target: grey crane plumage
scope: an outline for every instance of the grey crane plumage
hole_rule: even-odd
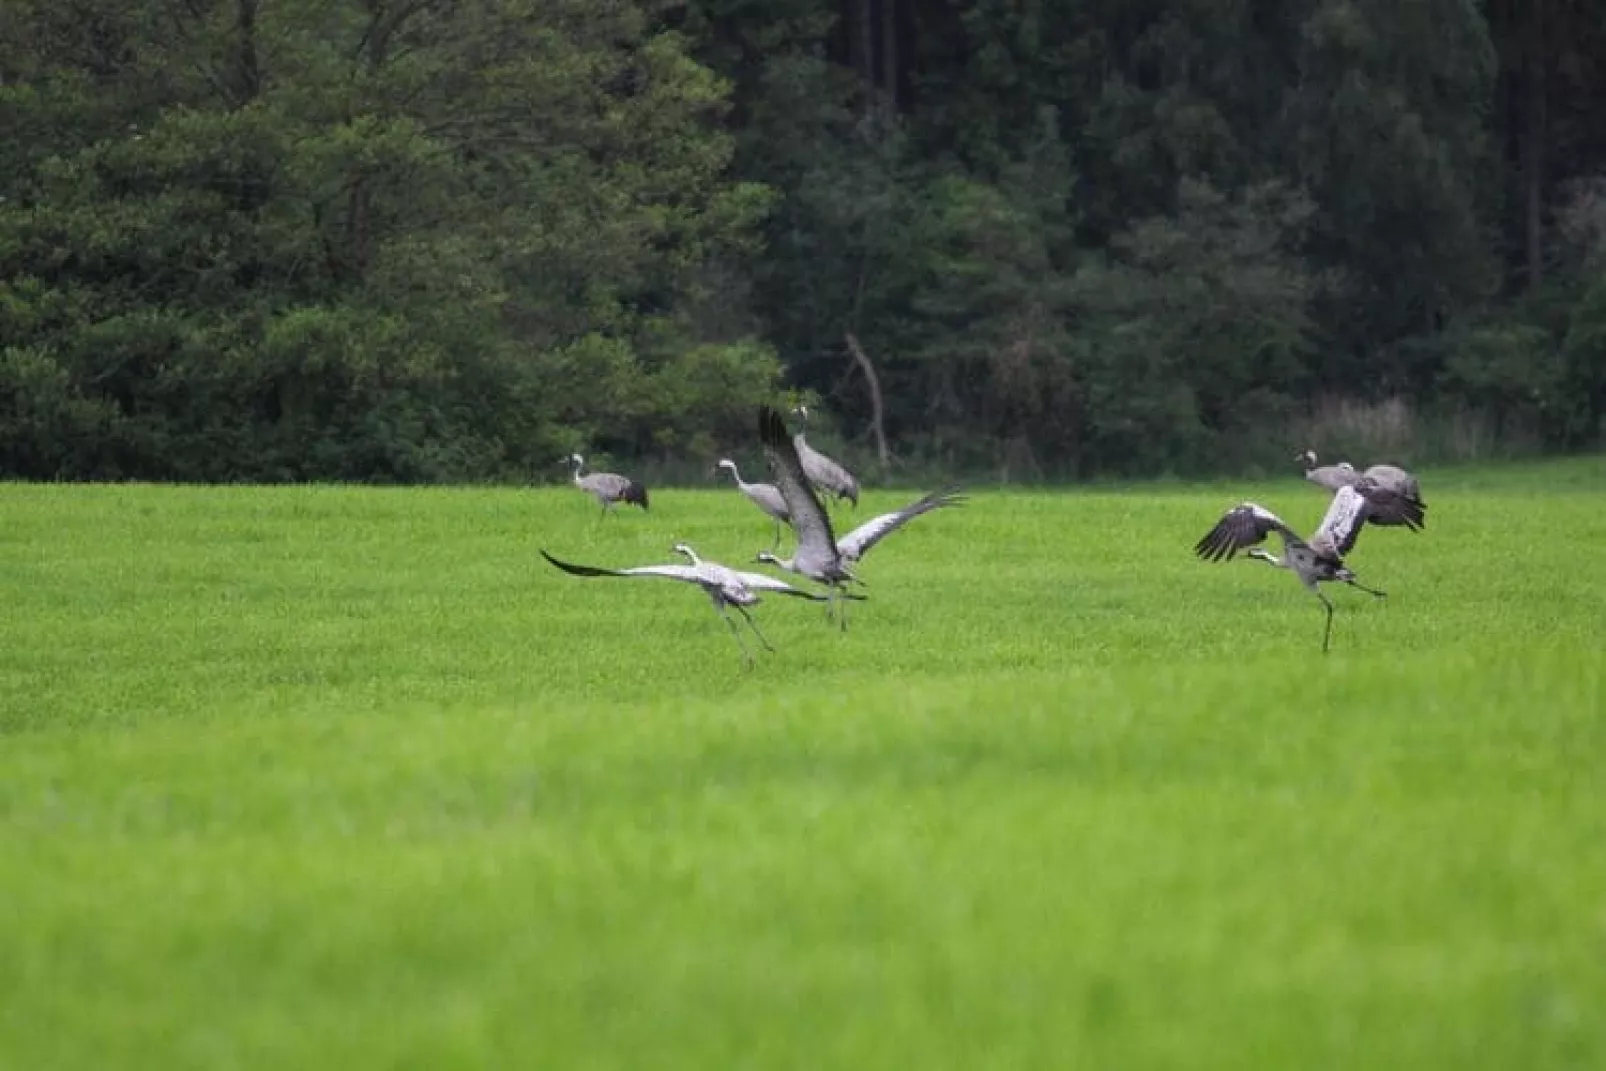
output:
[[[1304,463],[1305,479],[1334,492],[1343,487],[1353,486],[1359,478],[1359,473],[1347,462],[1341,462],[1335,465],[1318,466],[1316,452],[1308,450],[1295,457]]]
[[[1318,466],[1315,450],[1306,450],[1295,457],[1305,465],[1305,479],[1334,491],[1342,487],[1377,488],[1391,493],[1414,507],[1408,511],[1382,511],[1369,518],[1371,523],[1386,526],[1403,525],[1415,531],[1425,527],[1426,505],[1421,498],[1420,485],[1416,477],[1400,467],[1388,464],[1373,465],[1359,472],[1348,461],[1341,461],[1334,465]]]
[[[775,485],[766,483],[749,483],[743,480],[735,462],[729,459],[721,459],[717,462],[716,471],[723,469],[731,473],[740,492],[775,522],[775,540],[772,549],[779,546],[782,535],[782,523],[790,523],[790,512],[780,491]]]
[[[688,559],[689,565],[671,564],[634,567],[618,570],[573,564],[556,559],[543,549],[539,552],[549,563],[570,574],[585,577],[641,577],[670,579],[698,585],[707,593],[715,610],[730,628],[742,652],[744,663],[751,666],[752,657],[738,627],[726,610],[733,607],[740,613],[766,650],[774,651],[746,609],[761,602],[761,593],[786,595],[816,601],[828,601],[828,596],[799,589],[783,581],[763,574],[739,571],[711,561],[703,561],[690,546],[680,543],[671,548]]]
[[[803,471],[809,482],[822,491],[832,493],[839,501],[847,498],[855,508],[859,497],[859,484],[855,477],[839,463],[809,446],[806,440],[806,430],[801,430],[793,436],[792,441],[801,463]],[[808,411],[806,406],[800,405],[792,410],[801,417],[806,429]]]
[[[759,434],[772,477],[786,504],[798,541],[791,561],[791,571],[828,586],[827,612],[836,611],[841,628],[847,628],[845,607],[839,603],[845,585],[856,579],[839,551],[829,517],[805,474],[798,452],[780,414],[766,405],[759,409]]]
[[[1374,464],[1363,471],[1362,476],[1400,495],[1421,501],[1421,494],[1419,481],[1415,476],[1402,468],[1389,464]]]
[[[618,474],[603,472],[583,473],[584,458],[576,452],[562,462],[572,465],[572,480],[576,487],[594,496],[601,503],[603,517],[607,515],[612,506],[620,502],[637,505],[646,512],[648,508],[648,493],[646,487],[638,482]]]
[[[962,505],[966,500],[956,484],[928,494],[901,509],[879,515],[854,529],[836,541],[837,550],[842,560],[848,565],[856,565],[879,542],[915,518],[936,509]],[[784,570],[796,572],[794,559],[782,559],[771,553],[766,552],[758,554],[755,560],[773,565]]]
[[[1292,572],[1307,590],[1321,602],[1326,614],[1322,650],[1328,652],[1334,606],[1318,588],[1321,582],[1342,582],[1381,598],[1386,593],[1363,586],[1342,559],[1353,547],[1363,526],[1380,514],[1411,514],[1411,503],[1384,489],[1346,486],[1338,488],[1320,525],[1308,542],[1272,512],[1253,502],[1243,502],[1229,509],[1194,547],[1196,555],[1207,561],[1229,560],[1238,550],[1247,550],[1247,555]],[[1280,557],[1258,547],[1273,532],[1281,537],[1284,550]],[[1420,509],[1416,509],[1415,520],[1420,523]]]

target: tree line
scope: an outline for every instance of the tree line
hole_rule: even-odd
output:
[[[1597,445],[1606,415],[1606,10],[1584,0],[499,0],[9,0],[0,24],[0,474],[49,479],[446,481],[531,478],[574,448],[671,471],[750,444],[756,404],[790,391],[828,419],[810,433],[862,465],[1049,478],[1287,468],[1295,448],[1431,459]]]

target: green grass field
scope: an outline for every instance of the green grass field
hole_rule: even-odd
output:
[[[0,486],[0,1067],[9,1068],[1122,1068],[1601,1068],[1606,1057],[1606,458],[1424,474],[1428,531],[1367,530],[1349,561],[1386,603],[1338,586],[1332,655],[1320,656],[1321,610],[1291,577],[1254,562],[1199,563],[1190,548],[1230,502],[1253,496],[1308,533],[1326,500],[1303,481],[1036,493],[977,491],[968,507],[922,518],[875,550],[862,568],[870,596],[842,635],[814,604],[770,597],[754,613],[774,645],[750,672],[700,592],[669,582],[569,578],[544,564],[536,550],[608,567],[664,561],[676,539],[733,565],[770,543],[769,523],[730,488],[655,491],[652,511],[597,520],[593,503],[572,490]],[[911,492],[870,491],[856,516],[903,504]]]

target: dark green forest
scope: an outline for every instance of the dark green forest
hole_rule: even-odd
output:
[[[37,479],[454,481],[558,478],[557,458],[575,449],[657,474],[703,472],[720,450],[752,450],[754,406],[786,395],[818,405],[810,437],[875,477],[943,470],[1024,480],[1275,470],[1302,448],[1419,463],[1595,447],[1606,421],[1606,2],[1564,0],[4,0],[0,29],[0,475]]]

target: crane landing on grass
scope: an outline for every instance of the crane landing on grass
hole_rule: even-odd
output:
[[[543,549],[540,554],[552,565],[573,575],[584,577],[648,577],[665,578],[698,585],[707,593],[715,610],[729,627],[742,652],[744,665],[751,667],[753,659],[738,627],[726,610],[733,607],[737,610],[766,650],[774,651],[746,609],[761,602],[760,593],[780,594],[816,601],[827,601],[827,596],[798,589],[778,579],[761,574],[738,571],[717,563],[702,561],[690,546],[680,543],[672,549],[688,559],[689,565],[670,564],[636,567],[617,570],[573,564],[555,559]]]
[[[773,479],[786,504],[798,541],[791,561],[790,570],[828,587],[827,615],[835,612],[842,630],[847,628],[846,608],[840,604],[846,584],[856,580],[839,551],[829,517],[810,483],[793,439],[788,436],[783,419],[774,409],[764,405],[759,411],[759,435]]]
[[[957,486],[952,486],[931,493],[897,511],[881,514],[859,526],[836,541],[837,550],[842,560],[849,565],[856,565],[879,542],[918,516],[936,509],[962,505],[966,500]],[[786,571],[797,572],[793,559],[782,559],[770,552],[762,552],[755,557],[756,561],[770,564]]]
[[[1308,542],[1268,509],[1248,501],[1229,509],[1209,532],[1196,543],[1194,552],[1207,561],[1229,560],[1237,551],[1247,549],[1247,555],[1289,571],[1322,603],[1326,616],[1322,646],[1324,655],[1329,649],[1334,605],[1319,591],[1320,582],[1342,582],[1380,598],[1386,593],[1362,585],[1341,557],[1352,549],[1363,525],[1379,516],[1399,516],[1421,522],[1420,507],[1384,489],[1340,486],[1315,533]],[[1280,557],[1257,546],[1274,532],[1282,538],[1284,551]]]

